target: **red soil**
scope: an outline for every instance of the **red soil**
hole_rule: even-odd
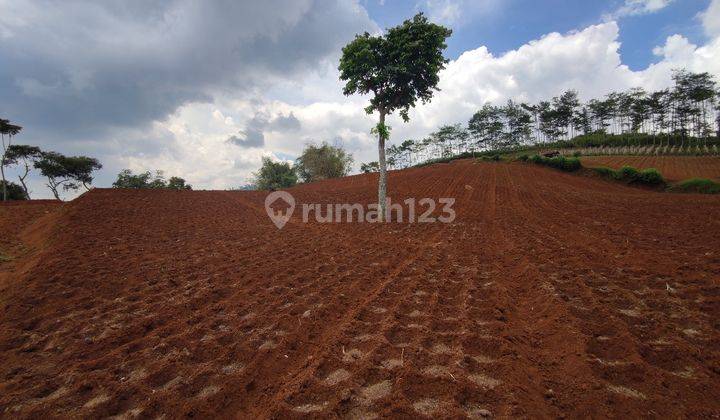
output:
[[[667,180],[674,181],[679,181],[692,178],[705,178],[720,181],[720,157],[712,156],[596,156],[581,157],[581,160],[584,166],[593,167],[603,166],[618,169],[624,166],[631,166],[639,169],[654,168],[658,170]]]
[[[408,197],[456,197],[457,218],[452,224],[303,224],[297,216],[279,232],[264,213],[262,192],[143,191],[95,190],[28,225],[18,237],[31,239],[25,251],[14,258],[26,265],[0,263],[6,279],[0,291],[0,415],[7,417],[189,416],[260,417],[464,416],[599,417],[707,417],[720,415],[720,197],[650,192],[532,165],[454,163],[391,173],[390,193],[396,201]],[[364,175],[292,188],[298,202],[372,202],[377,177]],[[28,206],[3,207],[3,218],[7,215],[31,211]]]

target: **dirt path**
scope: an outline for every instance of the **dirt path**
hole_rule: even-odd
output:
[[[5,417],[64,416],[123,416],[324,417],[491,417],[710,416],[720,414],[720,200],[716,197],[654,193],[534,166],[459,162],[391,173],[390,195],[398,202],[409,197],[456,197],[457,218],[452,224],[303,224],[297,216],[280,232],[265,217],[262,192],[156,192],[95,190],[57,212],[58,225],[46,232],[33,263],[21,274],[8,265],[0,265],[8,274],[0,318],[0,414]],[[371,203],[375,190],[375,176],[363,175],[293,188],[297,202]],[[29,219],[17,237],[40,236],[42,230]]]

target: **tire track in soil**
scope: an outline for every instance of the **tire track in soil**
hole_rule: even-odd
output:
[[[348,334],[343,332],[360,318],[364,311],[367,312],[369,307],[381,308],[383,307],[370,304],[392,292],[389,290],[398,286],[395,282],[402,272],[419,258],[428,247],[424,248],[419,250],[409,257],[403,260],[376,286],[366,296],[357,306],[344,314],[335,328],[322,338],[321,342],[333,343],[338,342],[341,335]],[[303,388],[307,382],[311,381],[323,362],[330,357],[333,348],[337,354],[337,345],[333,345],[330,349],[326,349],[308,365],[299,372],[293,374],[283,382],[287,384],[279,393],[272,398],[273,406],[278,407],[283,405],[282,401],[288,400],[292,394]],[[430,236],[430,244],[434,244],[444,231],[446,226],[444,225]],[[455,178],[447,186],[445,191],[452,191],[453,186],[461,181]],[[399,286],[404,290],[410,290],[411,286],[416,285],[403,281]],[[438,178],[431,184],[430,191],[436,186],[443,182],[442,178]],[[397,302],[392,306],[395,311],[401,302]],[[309,406],[315,408],[316,404],[310,403]],[[266,403],[258,404],[264,407]],[[275,411],[279,408],[275,408],[270,411]]]

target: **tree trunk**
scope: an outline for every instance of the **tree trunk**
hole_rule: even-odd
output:
[[[5,178],[4,169],[4,165],[7,149],[6,144],[5,146],[4,134],[2,137],[2,141],[3,151],[2,158],[0,158],[0,173],[2,177],[3,185],[3,201],[7,201],[7,183]]]
[[[25,193],[27,199],[30,200],[30,197],[28,189],[26,184],[24,181],[27,177],[29,173],[30,170],[27,161],[25,161],[25,172],[22,176],[18,175],[19,180],[22,186]]]
[[[385,145],[384,130],[378,130],[379,171],[378,199],[379,221],[385,221],[387,181],[387,175],[386,158]],[[382,108],[380,111],[379,124],[379,128],[384,126],[385,120],[385,112]]]

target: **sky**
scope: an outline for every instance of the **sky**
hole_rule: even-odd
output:
[[[419,12],[453,30],[445,55],[450,61],[440,75],[439,89],[430,103],[411,110],[409,123],[391,115],[391,142],[423,137],[442,124],[464,123],[485,103],[503,103],[509,99],[536,102],[575,88],[583,100],[638,86],[651,90],[668,87],[672,68],[711,72],[720,82],[720,0],[410,0],[270,0],[266,1],[202,0],[0,0],[0,117],[25,127],[13,141],[71,155],[97,156],[105,166],[95,174],[94,186],[109,187],[124,167],[134,171],[163,170],[167,177],[182,176],[197,189],[229,189],[246,184],[263,159],[294,160],[308,143],[325,141],[346,148],[355,157],[355,166],[377,159],[376,140],[369,134],[378,117],[363,112],[368,96],[343,97],[337,69],[342,47],[363,31],[378,34]],[[39,174],[33,174],[30,184],[32,198],[51,197]]]

